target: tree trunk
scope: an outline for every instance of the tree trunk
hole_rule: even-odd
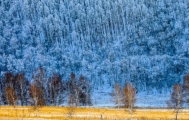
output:
[[[36,97],[35,99],[34,97],[34,108],[36,111],[38,103],[36,102],[38,102]]]
[[[16,101],[13,99],[14,100],[13,103],[14,109],[16,106]]]
[[[179,119],[178,118],[178,109],[176,112],[176,116],[175,120]]]
[[[24,104],[24,99],[23,90],[21,88],[21,106],[25,105]]]
[[[132,120],[133,110],[132,104],[130,107],[130,111],[129,109],[130,113],[130,120]]]
[[[130,120],[132,120],[132,115],[133,115],[131,110],[130,113]]]

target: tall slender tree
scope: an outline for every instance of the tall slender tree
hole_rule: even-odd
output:
[[[30,99],[29,100],[30,104],[34,107],[34,110],[37,110],[38,108],[39,107],[45,105],[45,99],[43,93],[42,87],[40,85],[39,86],[37,82],[33,82],[33,84],[32,82],[29,88],[29,93]]]
[[[182,98],[184,98],[184,102],[188,104],[189,104],[189,74],[188,74],[184,76],[184,81],[183,85],[184,83],[183,87],[184,93],[183,92],[184,97]]]
[[[167,103],[169,108],[173,108],[176,114],[175,119],[177,120],[178,118],[178,114],[180,109],[181,109],[184,102],[183,97],[184,99],[183,89],[182,85],[178,84],[175,84],[173,87],[172,93],[171,94],[171,98]]]
[[[10,87],[5,87],[4,91],[4,95],[6,99],[8,102],[8,104],[13,106],[16,107],[18,98],[17,97],[16,93],[14,89]]]
[[[18,100],[16,92],[16,83],[14,79],[14,74],[10,73],[12,72],[9,72],[5,73],[3,78],[4,86],[4,94],[3,92],[4,103],[9,105],[13,105],[15,107],[16,104],[17,106],[17,100]]]
[[[89,81],[87,81],[83,75],[80,75],[78,83],[79,97],[79,104],[83,106],[87,105],[91,105],[92,104],[91,100],[91,96],[90,85]]]
[[[117,82],[114,86],[114,89],[112,93],[113,101],[117,106],[119,110],[122,100],[122,95],[123,95],[119,84]]]
[[[73,103],[76,105],[74,106],[79,106],[79,92],[77,84],[76,77],[75,73],[71,73],[70,78],[69,85],[68,83],[69,97],[69,103]]]
[[[63,83],[61,77],[57,74],[53,74],[53,76],[49,78],[48,83],[48,97],[49,95],[50,104],[54,105],[55,106],[60,104],[60,102],[63,102],[63,92],[64,88]]]
[[[29,94],[30,98],[29,101],[32,106],[34,106],[35,111],[39,106],[42,106],[46,104],[47,96],[47,88],[46,86],[47,84],[45,76],[45,72],[43,68],[39,68],[41,69],[37,69],[35,72],[37,73],[34,73],[33,78],[33,80],[30,85],[29,90]]]
[[[25,105],[27,105],[27,99],[28,95],[27,97],[27,92],[29,85],[29,81],[25,78],[25,74],[23,73],[18,73],[17,75],[16,73],[15,80],[17,85],[16,88],[17,93],[18,97],[18,98],[20,101],[22,106]]]
[[[134,109],[134,105],[136,101],[136,91],[132,85],[128,82],[127,82],[123,89],[123,103],[126,109],[129,111],[130,115],[130,119],[132,120],[132,117]]]

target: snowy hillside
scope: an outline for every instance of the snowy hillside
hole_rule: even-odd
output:
[[[46,71],[48,77],[55,73],[59,73],[64,80],[68,80],[72,71],[78,75],[82,74],[90,80],[93,88],[100,86],[112,86],[117,83],[124,85],[126,81],[132,82],[138,91],[144,91],[149,92],[154,90],[160,92],[168,92],[174,83],[182,82],[183,77],[189,70],[189,0],[126,0],[0,0],[0,72],[1,76],[8,71],[15,73],[24,72],[31,81],[33,72],[36,68],[43,67]]]

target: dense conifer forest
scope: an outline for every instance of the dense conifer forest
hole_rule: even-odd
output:
[[[90,83],[94,88],[99,86],[108,85],[113,87],[115,83],[119,83],[122,87],[127,82],[131,82],[138,91],[150,91],[154,89],[160,92],[165,91],[169,91],[175,83],[181,83],[184,75],[189,71],[189,1],[187,0],[0,0],[0,75],[2,80],[8,71],[14,75],[23,73],[30,83],[35,80],[33,76],[37,68],[43,68],[45,71],[45,78],[50,78],[54,74],[58,74],[64,82],[70,80],[70,73],[74,72],[78,76],[82,74]]]

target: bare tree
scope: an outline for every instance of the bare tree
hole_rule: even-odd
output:
[[[45,105],[46,92],[45,91],[44,84],[46,84],[46,81],[44,75],[45,77],[44,73],[44,69],[42,68],[38,69],[34,72],[36,72],[34,76],[33,74],[33,80],[31,84],[30,83],[29,91],[29,95],[30,99],[29,100],[30,104],[34,107],[34,110],[37,110],[38,107]]]
[[[38,84],[39,86],[40,84],[43,93],[43,97],[46,99],[48,99],[48,89],[47,88],[48,84],[48,80],[45,76],[45,71],[41,66],[40,68],[35,70],[32,76],[33,77],[33,81],[37,82]]]
[[[36,83],[32,83],[29,88],[29,95],[31,99],[29,100],[30,104],[34,107],[35,111],[39,106],[41,106],[45,105],[45,100],[43,95],[43,91],[41,87],[42,86],[37,85]]]
[[[84,106],[87,105],[91,105],[92,104],[91,100],[91,96],[90,85],[89,81],[87,81],[83,75],[80,75],[78,83],[77,87],[78,85],[79,99],[79,104]]]
[[[58,74],[54,74],[48,81],[48,94],[50,101],[51,104],[56,105],[61,104],[59,103],[63,101],[62,95],[63,93],[63,83],[61,78]]]
[[[23,106],[25,102],[27,105],[27,99],[26,101],[27,98],[26,97],[29,83],[27,79],[25,77],[24,73],[20,73],[15,76],[15,80],[17,84],[17,88],[16,86],[17,89],[16,89],[18,97],[20,101],[22,106]]]
[[[15,107],[17,103],[17,97],[16,93],[14,89],[10,87],[5,87],[4,94],[5,97],[8,102],[9,105],[13,105]]]
[[[6,87],[10,87],[14,89],[17,87],[15,87],[16,85],[16,81],[13,79],[15,78],[14,74],[10,73],[12,72],[8,72],[4,74],[3,83],[4,81],[4,86]]]
[[[132,120],[132,117],[134,109],[134,105],[136,101],[135,95],[136,97],[136,91],[132,85],[128,82],[127,82],[123,89],[123,100],[122,101],[126,108],[129,112],[131,117],[129,118]]]
[[[9,102],[7,100],[7,96],[6,96],[8,92],[8,91],[5,91],[5,89],[9,89],[9,94],[10,93],[11,93],[10,91],[14,91],[14,95],[15,94],[17,98],[17,102],[22,105],[24,105],[25,102],[27,105],[27,99],[26,101],[27,97],[26,99],[28,88],[29,83],[26,79],[24,73],[19,73],[15,75],[10,72],[6,72],[8,73],[5,73],[2,81],[2,87],[1,85],[2,89],[3,87],[4,93],[2,97],[4,101],[4,104],[8,104]]]
[[[68,118],[71,118],[73,115],[75,110],[75,106],[77,106],[75,105],[76,99],[75,99],[75,96],[74,96],[75,94],[73,93],[74,91],[69,90],[69,101],[68,102],[69,107],[67,107],[67,116]],[[75,78],[75,76],[72,76],[72,75],[75,75],[73,74],[71,75],[72,77],[74,77]],[[72,78],[72,80],[74,79]],[[72,86],[69,86],[72,87]],[[73,82],[73,81],[72,81]],[[73,84],[73,83],[72,83]],[[71,85],[71,84],[70,84]]]
[[[75,106],[75,102],[74,98],[72,94],[69,94],[69,99],[68,103],[69,107],[67,107],[67,116],[68,118],[72,117],[73,113],[74,115]]]
[[[173,88],[173,90],[171,94],[171,98],[167,103],[169,108],[173,108],[176,114],[175,119],[177,120],[178,118],[178,114],[180,109],[181,109],[184,102],[183,97],[184,97],[183,94],[183,90],[182,85],[178,84],[175,84]]]
[[[184,101],[189,104],[189,74],[188,74],[184,76],[184,83],[183,87],[184,93]]]
[[[14,79],[14,75],[10,72],[8,72],[4,74],[3,80],[4,86],[3,91],[4,89],[3,96],[3,100],[5,104],[13,105],[15,108],[15,106],[17,102],[16,87],[16,83]]]
[[[71,73],[70,78],[70,80],[68,84],[69,96],[69,101],[70,103],[74,103],[76,105],[74,106],[79,106],[79,92],[76,79],[76,75],[73,73]]]
[[[0,77],[0,105],[3,105],[3,89],[4,83],[3,85],[3,81]]]
[[[86,80],[83,75],[80,75],[79,79],[80,80],[76,79],[76,77],[74,73],[71,73],[71,77],[69,82],[68,82],[69,98],[69,103],[74,103],[75,106],[85,105],[89,105],[93,104],[91,102],[91,98],[90,94],[91,94],[90,88],[90,84],[89,81]]]
[[[35,109],[37,109],[37,107],[42,106],[46,104],[46,100],[48,99],[48,95],[47,82],[48,82],[45,76],[45,71],[41,66],[40,68],[35,70],[32,76],[33,78],[33,80],[29,88],[29,96],[30,98],[28,102],[30,102],[30,104],[34,106]]]
[[[121,89],[119,85],[119,84],[116,83],[114,87],[114,89],[112,93],[113,99],[113,103],[114,101],[117,106],[119,110],[121,104],[122,98],[122,94]]]

